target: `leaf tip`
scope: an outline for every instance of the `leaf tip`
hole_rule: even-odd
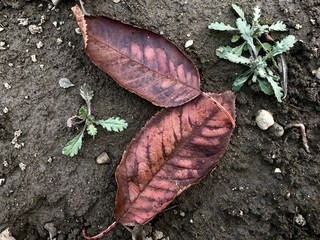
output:
[[[83,38],[84,42],[84,48],[88,47],[87,46],[88,37],[87,34],[87,26],[85,18],[83,13],[78,5],[73,6],[71,9],[76,19],[78,25],[82,33]]]

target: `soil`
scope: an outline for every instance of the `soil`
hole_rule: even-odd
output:
[[[126,146],[151,116],[160,109],[117,85],[113,80],[91,63],[83,50],[82,36],[75,32],[77,26],[70,9],[76,1],[62,1],[54,10],[49,1],[1,0],[0,5],[0,41],[5,43],[0,52],[0,233],[8,228],[16,239],[51,239],[44,225],[51,222],[57,231],[56,239],[81,239],[81,229],[87,228],[89,234],[95,234],[113,222],[112,217],[117,186],[113,176]],[[302,1],[262,0],[244,1],[239,2],[247,14],[255,4],[261,5],[263,18],[267,21],[283,20],[288,25],[288,33],[274,35],[274,39],[292,33],[299,41],[286,56],[289,70],[288,97],[283,103],[278,103],[274,97],[263,95],[253,86],[246,85],[237,95],[237,126],[227,151],[217,168],[199,183],[177,197],[167,210],[157,215],[148,225],[150,239],[178,239],[219,240],[226,239],[300,239],[320,239],[320,94],[320,80],[312,72],[320,67],[319,53],[320,37],[320,2],[316,0]],[[196,63],[201,75],[201,89],[207,92],[223,92],[229,90],[235,77],[246,69],[217,58],[214,53],[217,46],[229,44],[230,34],[208,31],[207,26],[210,22],[219,21],[233,24],[236,17],[230,6],[232,1],[200,0],[169,0],[153,1],[149,0],[107,1],[98,0],[86,3],[87,11],[93,14],[103,14],[121,21],[162,34],[176,44]],[[94,114],[101,118],[116,116],[126,119],[130,127],[122,133],[111,133],[100,129],[96,139],[86,136],[80,153],[72,159],[62,155],[62,148],[76,133],[77,129],[69,129],[66,124],[67,119],[76,113],[83,103],[79,94],[79,87],[84,83],[90,84],[95,93],[92,104]],[[304,123],[311,153],[304,151],[299,128],[288,129],[281,138],[275,140],[268,131],[264,132],[257,127],[254,120],[255,114],[260,109],[266,109],[272,112],[277,122],[284,126],[290,123]],[[103,239],[131,239],[131,233],[119,225]],[[96,164],[96,157],[105,150],[112,160],[109,164],[101,165]],[[67,78],[76,85],[67,89],[59,88],[59,78]],[[42,26],[42,32],[31,34],[27,27],[33,24]],[[186,50],[183,45],[190,39],[194,39],[194,45]],[[13,145],[14,134],[22,131]],[[40,41],[44,44],[40,49],[36,46]]]

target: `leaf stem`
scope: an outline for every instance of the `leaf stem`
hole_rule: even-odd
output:
[[[116,221],[112,223],[109,227],[98,234],[94,236],[91,237],[86,234],[86,230],[84,229],[82,230],[82,234],[85,239],[89,240],[93,240],[98,239],[102,237],[107,233],[113,229],[117,224],[118,222]]]

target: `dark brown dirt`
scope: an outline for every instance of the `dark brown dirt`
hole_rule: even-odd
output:
[[[91,63],[82,50],[82,38],[75,32],[76,24],[70,10],[75,1],[62,1],[55,10],[48,9],[48,1],[1,0],[0,5],[0,27],[5,28],[0,34],[0,41],[5,42],[5,49],[0,51],[0,178],[6,181],[0,185],[0,232],[9,227],[15,239],[48,239],[49,235],[43,225],[52,222],[58,231],[57,239],[81,239],[81,229],[86,228],[91,235],[113,222],[112,218],[116,189],[114,173],[126,146],[144,124],[159,109],[123,89]],[[228,149],[219,166],[200,183],[180,195],[165,212],[161,213],[150,222],[153,232],[158,230],[171,239],[240,239],[320,239],[320,136],[320,81],[311,73],[320,67],[319,55],[320,35],[320,1],[278,1],[268,0],[264,1],[238,1],[247,13],[256,4],[260,4],[265,20],[284,20],[290,32],[300,40],[287,56],[289,71],[289,86],[288,97],[284,103],[277,103],[275,99],[257,92],[255,88],[246,86],[237,96],[237,126]],[[176,0],[172,1],[130,0],[117,3],[100,0],[88,5],[88,11],[94,14],[102,14],[158,33],[162,32],[182,49],[185,42],[189,39],[195,40],[194,46],[185,53],[198,65],[202,80],[202,91],[222,92],[230,89],[234,78],[245,69],[214,57],[214,52],[217,47],[228,43],[230,35],[208,31],[207,24],[214,21],[233,23],[235,16],[230,7],[231,1],[194,0],[184,1]],[[64,145],[77,131],[67,129],[66,120],[76,113],[82,102],[77,90],[84,83],[88,83],[94,89],[93,112],[98,117],[120,116],[128,121],[130,127],[122,133],[111,133],[100,130],[95,140],[87,136],[79,155],[73,158],[64,157],[61,152]],[[262,108],[272,111],[278,123],[285,125],[293,121],[305,124],[310,147],[310,154],[304,150],[298,128],[287,130],[282,138],[274,140],[268,132],[263,132],[255,125],[254,114]],[[131,234],[119,225],[104,239],[131,239]],[[95,159],[102,151],[108,151],[112,163],[105,165],[96,164]],[[31,35],[28,29],[29,24],[39,24],[43,15],[45,20],[42,33]],[[61,89],[57,81],[64,76],[76,84],[75,88]],[[17,130],[23,131],[17,142],[25,144],[19,150],[11,143]],[[294,220],[300,214],[307,223],[303,227]],[[29,19],[27,26],[18,25],[21,18]],[[35,46],[40,41],[44,42],[42,49]],[[37,63],[31,60],[32,54],[36,55]],[[27,166],[23,172],[20,167],[21,163]],[[57,38],[62,38],[62,44],[57,44]],[[281,169],[281,173],[273,173],[276,168]],[[8,89],[3,84],[7,83],[12,87]],[[9,108],[5,114],[3,108]],[[56,21],[58,26],[52,24]]]

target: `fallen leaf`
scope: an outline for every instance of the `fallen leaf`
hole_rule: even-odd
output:
[[[98,237],[111,230],[117,223],[127,226],[144,225],[171,203],[175,197],[192,185],[198,183],[210,170],[214,168],[224,153],[228,145],[234,128],[235,108],[235,95],[229,91],[222,94],[205,93],[185,105],[175,108],[163,109],[152,118],[131,142],[124,153],[116,172],[116,177],[118,188],[114,213],[115,222]]]
[[[130,91],[146,99],[156,105],[166,107],[179,106],[197,97],[200,93],[200,79],[198,71],[194,64],[173,44],[167,40],[162,36],[146,30],[137,28],[103,16],[84,16],[79,7],[75,5],[72,9],[83,36],[85,51],[93,63],[109,75],[120,85]]]

